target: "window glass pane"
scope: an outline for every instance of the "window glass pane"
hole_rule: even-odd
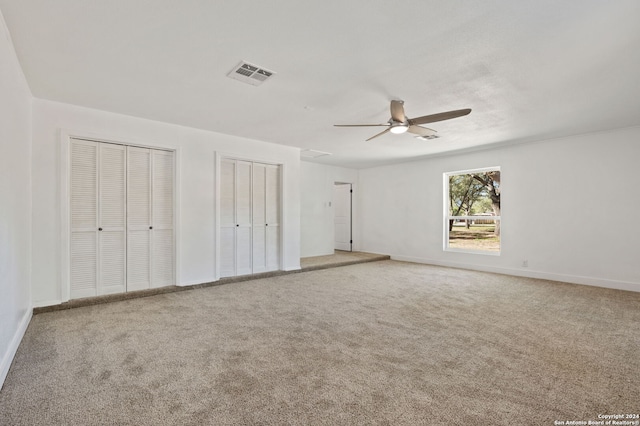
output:
[[[500,252],[500,235],[495,233],[496,223],[500,220],[487,219],[483,219],[477,220],[460,220],[454,222],[452,229],[449,233],[449,248],[477,251],[481,251]]]
[[[500,253],[500,246],[501,188],[500,169],[485,169],[476,172],[472,171],[463,173],[449,173],[447,182],[448,204],[448,216],[445,223],[446,229],[446,241],[445,248],[469,251],[483,251]]]

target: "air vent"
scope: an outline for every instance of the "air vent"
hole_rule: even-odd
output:
[[[242,60],[238,65],[231,70],[227,75],[230,78],[256,86],[261,84],[276,74],[274,72],[258,66],[249,63]]]
[[[435,139],[440,137],[437,135],[429,135],[427,136],[417,136],[414,138],[421,140],[430,140]]]

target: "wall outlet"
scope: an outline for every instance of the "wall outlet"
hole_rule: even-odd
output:
[[[522,265],[520,266],[524,267],[528,267],[528,260],[523,260],[522,263]]]

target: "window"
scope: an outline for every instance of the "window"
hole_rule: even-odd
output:
[[[444,250],[451,251],[475,252],[500,255],[500,239],[501,211],[500,207],[501,187],[500,167],[480,169],[445,173],[444,178],[445,193]]]

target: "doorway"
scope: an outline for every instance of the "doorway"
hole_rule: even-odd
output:
[[[334,213],[334,246],[335,250],[352,251],[353,242],[352,235],[352,184],[336,182],[334,185],[333,199]]]

